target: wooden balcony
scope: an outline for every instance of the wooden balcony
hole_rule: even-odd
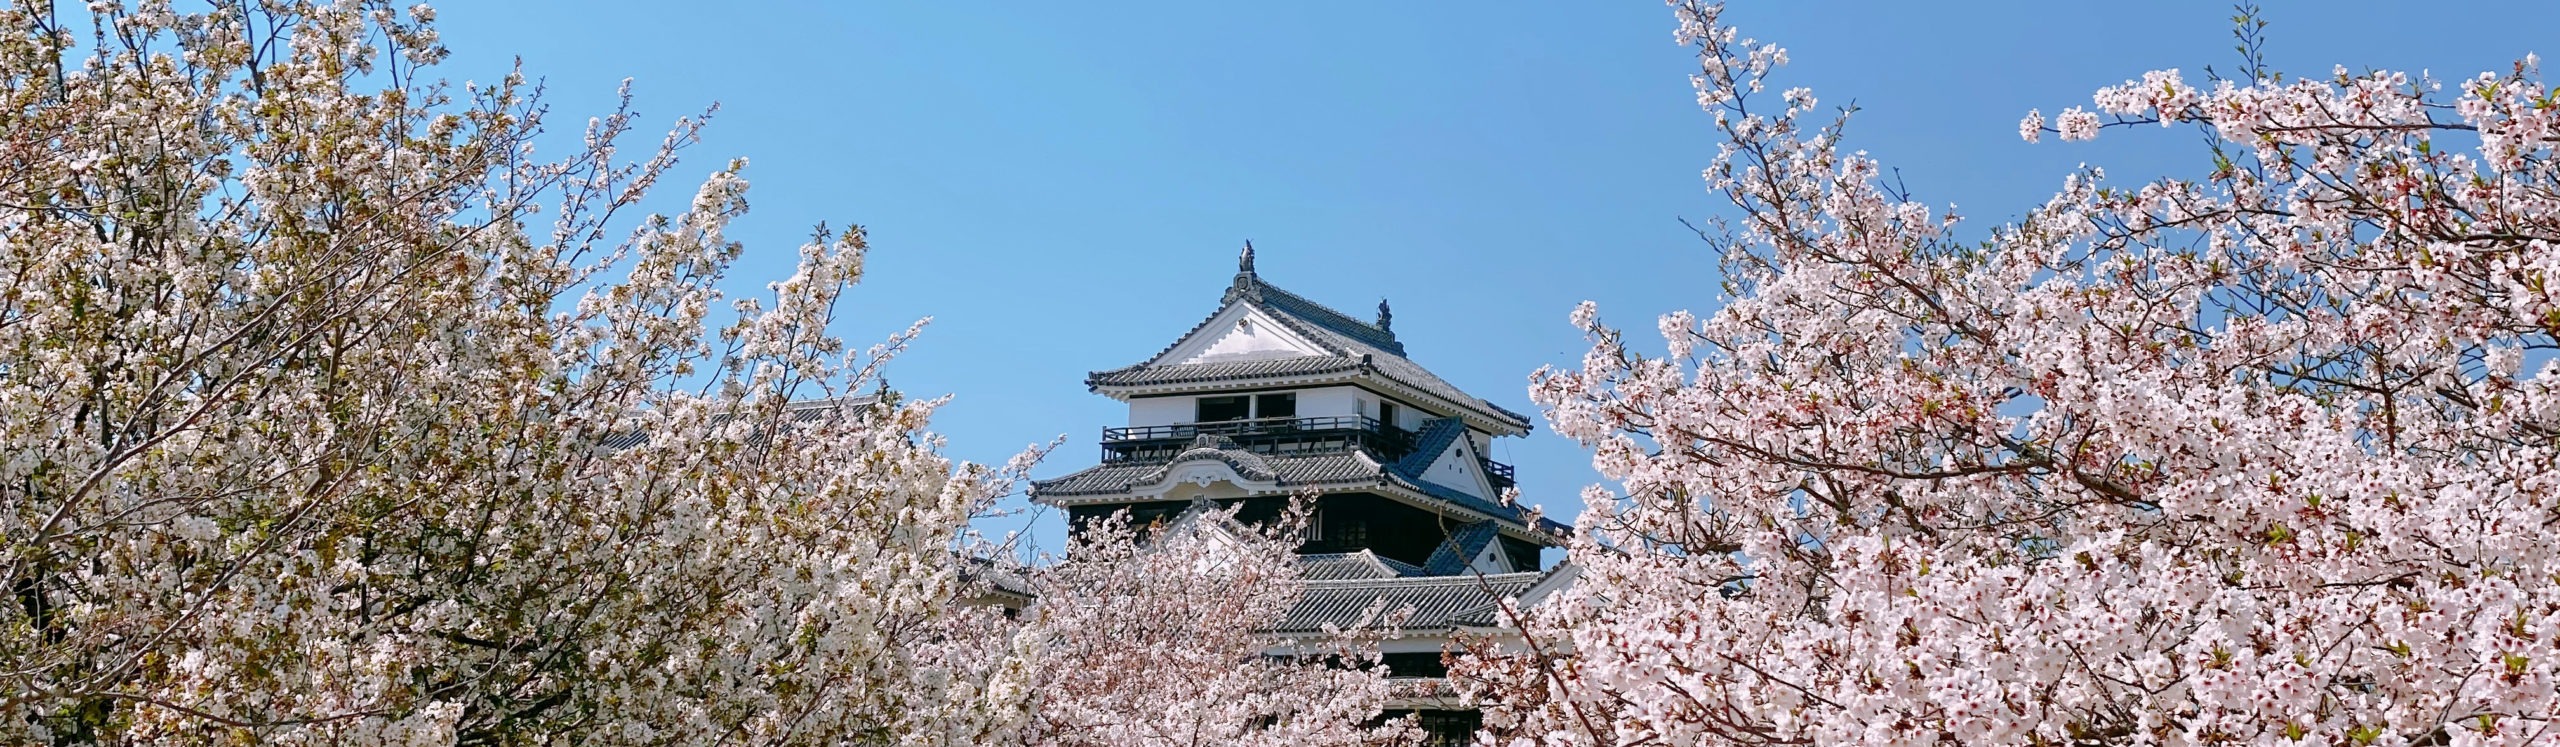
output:
[[[1248,451],[1275,456],[1295,456],[1344,453],[1356,449],[1365,450],[1382,462],[1393,462],[1411,453],[1417,434],[1367,417],[1353,416],[1278,418],[1103,428],[1101,445],[1104,463],[1157,462],[1169,460],[1190,446],[1201,435],[1226,436]],[[1495,491],[1516,485],[1514,466],[1486,459],[1479,460]]]
[[[1511,465],[1487,459],[1482,460],[1486,474],[1494,489],[1498,491],[1516,485],[1515,468]]]
[[[1267,455],[1286,456],[1339,453],[1363,448],[1382,461],[1398,460],[1413,448],[1414,433],[1360,415],[1323,417],[1257,419],[1147,426],[1104,428],[1101,443],[1104,462],[1163,461],[1177,455],[1201,435],[1226,436],[1247,450]]]

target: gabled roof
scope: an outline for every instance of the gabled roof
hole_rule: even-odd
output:
[[[1415,438],[1415,447],[1402,458],[1386,467],[1392,477],[1418,491],[1439,499],[1453,502],[1483,511],[1490,507],[1502,509],[1490,515],[1514,518],[1515,522],[1527,512],[1517,508],[1426,479],[1425,474],[1454,441],[1464,437],[1468,428],[1457,418],[1443,418],[1427,421]],[[1553,534],[1561,534],[1567,529],[1559,523],[1541,520],[1541,528]]]
[[[1262,281],[1255,275],[1246,272],[1239,279],[1250,283],[1231,287],[1225,302],[1231,302],[1238,297],[1249,297],[1268,310],[1278,312],[1288,318],[1313,326],[1339,338],[1400,357],[1405,355],[1405,349],[1390,330],[1360,321],[1326,306]]]
[[[981,598],[991,601],[1010,601],[1019,604],[1037,597],[1037,591],[1025,575],[1026,569],[1010,562],[1003,562],[993,558],[971,555],[960,556],[962,582],[977,586]]]
[[[1239,272],[1217,310],[1147,361],[1126,367],[1089,373],[1087,384],[1097,391],[1268,378],[1311,376],[1372,377],[1448,405],[1482,420],[1489,430],[1523,434],[1532,426],[1527,417],[1466,393],[1405,357],[1405,348],[1391,330],[1359,320],[1261,280],[1248,264]],[[1168,354],[1202,331],[1229,308],[1239,304],[1250,306],[1324,349],[1326,354],[1246,361],[1190,364],[1164,360]]]
[[[1464,626],[1488,626],[1496,623],[1496,605],[1503,600],[1515,598],[1549,574],[1542,572],[1520,572],[1504,574],[1408,577],[1391,579],[1319,580],[1307,582],[1304,595],[1271,630],[1278,632],[1317,632],[1329,625],[1346,629],[1378,623],[1367,614],[1374,609],[1383,616],[1408,608],[1412,615],[1394,628],[1409,633],[1445,631]]]
[[[1044,498],[1120,494],[1161,482],[1175,466],[1193,461],[1212,460],[1224,462],[1237,471],[1238,475],[1249,479],[1273,481],[1284,487],[1297,487],[1348,484],[1375,484],[1380,480],[1380,465],[1360,451],[1310,456],[1273,456],[1258,454],[1239,448],[1201,450],[1196,446],[1166,463],[1106,463],[1053,479],[1033,481],[1034,496]]]
[[[1344,580],[1393,578],[1422,575],[1423,569],[1404,562],[1382,557],[1369,550],[1362,550],[1357,552],[1341,553],[1301,554],[1296,557],[1307,580]]]
[[[1464,436],[1466,430],[1462,421],[1455,418],[1440,418],[1427,421],[1416,435],[1412,449],[1393,466],[1408,477],[1419,477],[1459,438]]]
[[[1466,573],[1474,558],[1498,537],[1498,529],[1491,521],[1467,524],[1454,530],[1446,540],[1434,550],[1424,564],[1424,573],[1431,575],[1456,575]]]

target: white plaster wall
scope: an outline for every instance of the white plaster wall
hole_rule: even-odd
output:
[[[1380,396],[1370,392],[1352,387],[1344,387],[1350,397],[1354,398],[1352,413],[1375,418],[1379,411],[1379,404],[1383,401],[1395,404],[1398,411],[1394,426],[1408,430],[1419,430],[1424,422],[1433,416],[1429,413],[1425,412],[1407,403]]]
[[[1297,417],[1322,417],[1351,416],[1360,414],[1356,406],[1356,400],[1367,397],[1355,387],[1335,386],[1295,390]]]
[[[1477,555],[1470,565],[1469,571],[1488,575],[1511,572],[1506,555],[1499,540],[1489,543]]]
[[[1301,389],[1256,392],[1260,394],[1287,392],[1296,393],[1296,418],[1361,415],[1356,405],[1359,399],[1375,399],[1354,387],[1336,386]],[[1135,398],[1130,401],[1128,420],[1129,426],[1148,426],[1193,423],[1197,416],[1197,396]],[[1201,396],[1233,396],[1216,394],[1206,394]],[[1374,412],[1374,400],[1369,408]]]
[[[1399,402],[1398,426],[1407,430],[1419,431],[1426,421],[1436,416],[1408,403]]]
[[[1196,397],[1153,397],[1131,399],[1130,404],[1128,426],[1144,426],[1167,425],[1191,422],[1197,415]]]

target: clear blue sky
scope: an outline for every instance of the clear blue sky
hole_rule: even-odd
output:
[[[1084,390],[1084,373],[1140,361],[1213,310],[1243,240],[1255,241],[1264,278],[1357,315],[1388,296],[1414,359],[1480,396],[1526,412],[1525,377],[1541,365],[1575,363],[1585,345],[1564,321],[1575,302],[1594,298],[1613,322],[1643,331],[1661,311],[1715,307],[1713,261],[1676,220],[1719,210],[1698,179],[1714,141],[1684,79],[1694,66],[1660,3],[891,3],[440,2],[451,79],[496,79],[514,55],[548,84],[560,136],[608,106],[626,76],[651,127],[720,102],[712,130],[662,197],[684,200],[694,177],[730,156],[750,157],[753,211],[734,233],[751,247],[733,282],[742,294],[784,275],[812,223],[862,223],[873,232],[872,270],[839,324],[858,345],[931,315],[926,337],[890,370],[894,385],[913,394],[956,394],[937,424],[957,457],[990,462],[1063,433],[1069,440],[1038,473],[1048,477],[1091,465],[1097,428],[1121,421],[1124,406]],[[1923,200],[1957,204],[1978,230],[2040,202],[2076,163],[2097,163],[2119,178],[2202,171],[2187,130],[2115,133],[2093,144],[2022,144],[2014,130],[2024,111],[2088,104],[2090,91],[2158,67],[2230,67],[2229,6],[2219,3],[1786,3],[1738,1],[1728,18],[1793,53],[1780,85],[1810,85],[1826,104],[1859,103],[1851,141],[1898,168]],[[2423,13],[2382,2],[2292,2],[2269,8],[2272,62],[2293,74],[2325,75],[2332,65],[2430,70],[2455,79],[2551,49],[2560,4],[2516,1],[2433,3]],[[1541,426],[1495,452],[1518,467],[1525,496],[1569,516],[1578,490],[1597,479],[1584,452]],[[1052,514],[1031,525],[1041,546],[1059,548],[1063,524]]]

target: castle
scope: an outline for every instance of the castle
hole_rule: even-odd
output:
[[[1437,743],[1462,744],[1480,720],[1447,695],[1441,652],[1460,633],[1499,634],[1499,601],[1530,601],[1571,580],[1567,569],[1541,570],[1540,550],[1562,544],[1567,528],[1505,503],[1502,493],[1514,484],[1513,467],[1490,459],[1492,439],[1526,435],[1528,418],[1460,390],[1406,357],[1384,300],[1373,322],[1362,321],[1267,283],[1257,273],[1250,243],[1216,311],[1143,363],[1089,374],[1089,389],[1129,405],[1126,425],[1102,429],[1099,465],[1032,485],[1032,500],[1065,510],[1071,530],[1124,509],[1136,525],[1175,518],[1202,500],[1237,509],[1236,519],[1249,523],[1277,518],[1293,495],[1316,496],[1299,552],[1308,592],[1274,631],[1285,636],[1318,636],[1328,625],[1352,627],[1375,605],[1412,611],[1381,650],[1400,694],[1390,712],[1413,713]]]

